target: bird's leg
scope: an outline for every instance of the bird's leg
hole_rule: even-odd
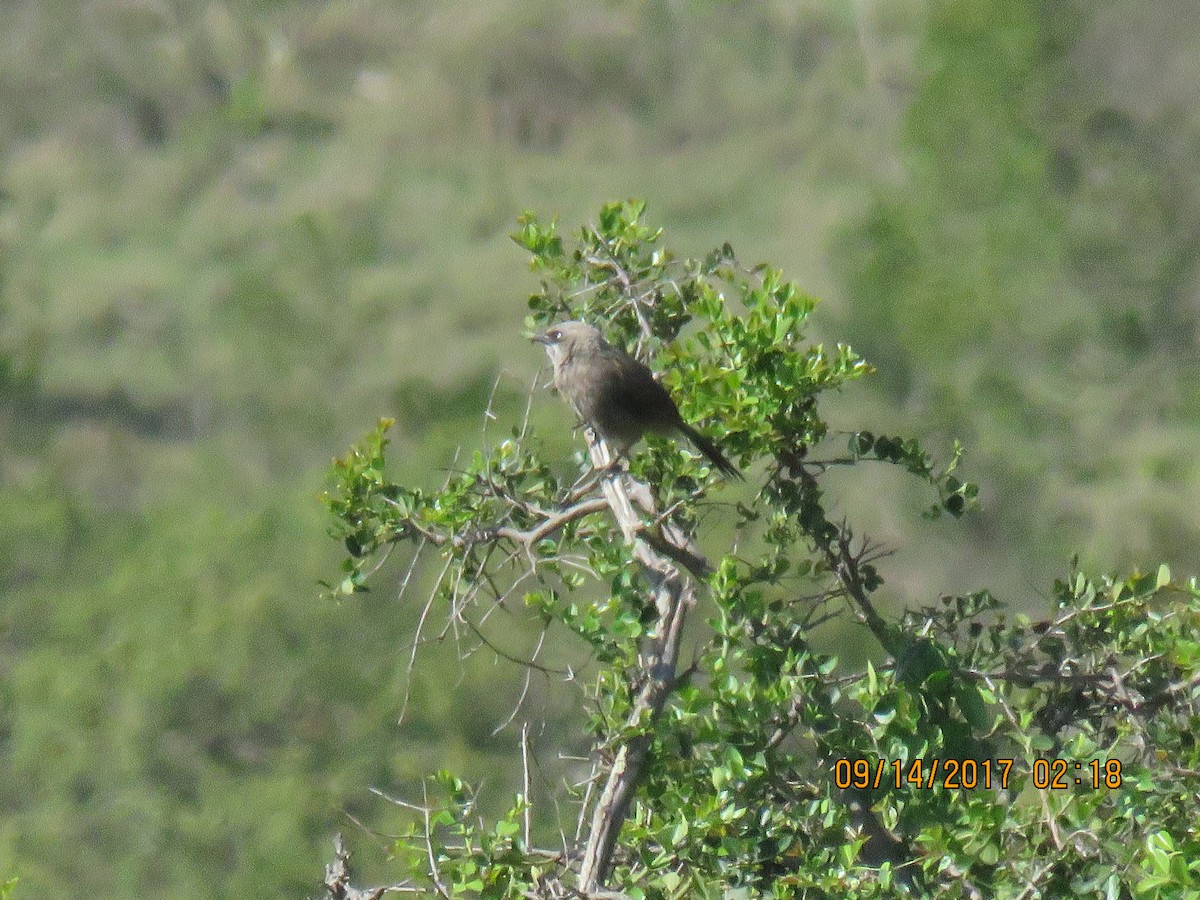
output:
[[[602,477],[616,478],[627,472],[627,468],[621,459],[617,458],[608,463],[603,469],[597,470]]]
[[[595,471],[603,478],[616,478],[627,472],[627,467],[622,460],[627,459],[628,447],[617,447],[596,435],[595,431],[589,428],[589,435],[601,449],[600,458],[603,462],[602,466],[598,465]],[[598,462],[594,458],[594,465]]]

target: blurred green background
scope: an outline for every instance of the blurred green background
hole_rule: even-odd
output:
[[[501,784],[515,736],[490,732],[509,712],[519,672],[438,661],[418,680],[402,727],[407,642],[420,605],[383,589],[339,605],[321,600],[316,579],[335,577],[338,558],[318,500],[328,462],[384,414],[398,418],[392,459],[399,477],[433,486],[459,446],[475,446],[494,383],[501,428],[517,415],[541,358],[520,336],[531,276],[507,233],[522,208],[559,216],[572,229],[610,199],[644,197],[672,247],[697,256],[728,239],[748,262],[771,261],[822,298],[814,337],[851,342],[881,368],[877,378],[824,404],[831,424],[918,436],[943,455],[959,436],[986,509],[963,523],[919,521],[924,501],[893,474],[856,471],[837,486],[842,510],[900,552],[885,569],[893,602],[988,586],[1018,606],[1036,610],[1076,550],[1088,566],[1199,569],[1200,458],[1200,17],[1193,0],[986,0],[507,2],[503,0],[200,0],[6,0],[0,4],[0,873],[21,875],[17,896],[203,898],[315,894],[333,831],[346,830],[368,870],[381,871],[384,838],[393,814],[367,787],[413,796],[422,775],[443,765]],[[535,403],[565,455],[572,445],[554,398],[542,392]],[[548,716],[564,735],[575,721],[562,710]]]

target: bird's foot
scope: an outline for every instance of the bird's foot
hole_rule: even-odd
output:
[[[616,459],[605,466],[594,470],[600,478],[615,478],[627,472],[627,468],[620,459]]]

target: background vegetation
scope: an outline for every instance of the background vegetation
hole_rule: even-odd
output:
[[[1200,419],[1200,113],[1197,15],[1186,0],[1153,4],[996,1],[519,3],[98,0],[84,4],[11,0],[0,6],[0,868],[21,874],[20,895],[203,897],[311,894],[332,832],[358,821],[386,832],[390,810],[366,786],[403,791],[441,764],[487,778],[515,738],[490,732],[508,709],[490,666],[415,684],[403,727],[404,639],[418,610],[390,603],[385,589],[333,606],[314,587],[337,563],[318,498],[327,464],[382,413],[399,419],[392,455],[405,482],[436,482],[459,446],[475,444],[492,385],[501,422],[518,415],[541,358],[519,334],[531,280],[507,235],[523,207],[581,221],[611,197],[643,196],[676,245],[698,255],[729,239],[743,257],[769,259],[826,301],[816,315],[823,338],[851,341],[881,372],[825,412],[835,428],[869,417],[936,447],[961,436],[986,509],[965,528],[908,526],[915,501],[893,482],[847,481],[843,503],[876,538],[899,548],[887,589],[908,600],[983,587],[1037,611],[1073,551],[1100,569],[1167,561],[1177,573],[1196,571]],[[556,399],[540,394],[533,415],[572,448]]]

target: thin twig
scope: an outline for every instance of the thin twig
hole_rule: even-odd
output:
[[[522,724],[521,737],[522,772],[523,777],[522,786],[523,814],[523,845],[528,848],[531,844],[531,810],[532,806],[530,776],[528,722]]]

